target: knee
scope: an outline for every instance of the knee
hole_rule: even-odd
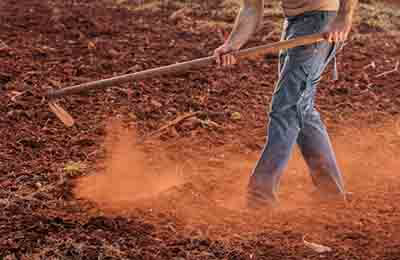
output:
[[[295,91],[294,89],[290,89],[290,87],[285,85],[281,85],[281,86],[278,85],[277,89],[273,95],[272,100],[270,107],[270,110],[271,114],[275,114],[277,116],[286,116],[291,114],[292,113],[296,112],[298,104],[300,100],[300,91]]]

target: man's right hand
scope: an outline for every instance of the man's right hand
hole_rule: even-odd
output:
[[[232,53],[236,51],[231,45],[225,43],[221,46],[217,48],[214,52],[214,56],[216,57],[216,61],[219,67],[220,66],[224,66],[236,64],[236,62],[237,62],[235,57]]]

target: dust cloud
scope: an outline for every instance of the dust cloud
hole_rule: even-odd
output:
[[[159,154],[146,152],[136,144],[134,131],[114,127],[108,133],[105,144],[107,155],[104,161],[104,170],[82,178],[76,188],[76,196],[96,202],[103,209],[119,209],[120,214],[141,206],[140,201],[146,200],[152,202],[145,208],[162,211],[166,210],[190,225],[204,224],[207,230],[229,226],[233,230],[251,230],[256,227],[280,225],[283,220],[302,232],[325,232],[322,224],[335,223],[348,223],[351,215],[358,214],[354,209],[362,207],[370,208],[365,198],[374,197],[378,194],[389,194],[400,186],[398,178],[400,143],[400,134],[395,123],[392,123],[373,128],[341,128],[333,135],[332,139],[340,167],[344,175],[347,191],[352,192],[351,201],[346,205],[321,205],[313,201],[314,187],[305,164],[297,148],[282,178],[279,193],[281,204],[277,210],[273,212],[274,216],[265,211],[255,212],[247,212],[244,205],[247,182],[259,154],[242,155],[233,151],[222,159],[223,165],[207,165],[207,159],[194,160],[192,164],[198,166],[197,172],[184,171],[184,175],[175,169],[181,162],[174,160],[158,160]],[[223,153],[226,147],[215,148],[214,154]],[[384,201],[388,206],[395,201]],[[167,150],[161,153],[168,154]]]
[[[138,137],[133,129],[124,129],[119,122],[114,122],[108,127],[104,147],[106,154],[105,159],[98,163],[97,168],[100,169],[91,174],[80,179],[75,189],[75,193],[77,197],[90,200],[95,202],[101,207],[112,209],[124,207],[134,207],[136,202],[141,199],[155,196],[159,193],[182,183],[181,173],[176,169],[175,164],[170,163],[165,157],[159,155],[156,161],[152,156],[147,155],[141,146],[137,144]]]

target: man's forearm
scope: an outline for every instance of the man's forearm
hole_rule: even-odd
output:
[[[353,17],[354,12],[356,7],[358,3],[358,0],[340,0],[340,7],[338,12],[338,16],[341,18],[346,19],[350,19],[350,21]]]
[[[249,40],[253,33],[257,30],[260,25],[262,21],[263,16],[264,0],[243,0],[243,6],[240,11],[236,19],[234,27],[226,43],[230,45],[235,49],[239,49]]]

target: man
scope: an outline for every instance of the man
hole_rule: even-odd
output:
[[[314,107],[315,92],[322,73],[327,65],[334,57],[338,48],[347,38],[351,28],[354,11],[358,0],[282,0],[282,6],[286,17],[282,36],[283,40],[320,32],[324,33],[326,41],[291,49],[280,53],[279,78],[273,96],[269,115],[268,138],[260,159],[257,163],[250,178],[248,189],[248,203],[249,207],[273,206],[278,203],[277,192],[281,175],[289,159],[293,146],[297,143],[308,166],[314,183],[318,189],[318,193],[323,199],[339,198],[345,200],[345,191],[341,173],[337,165],[336,159],[327,132],[318,112]],[[244,4],[237,17],[233,30],[225,43],[214,51],[218,65],[230,65],[236,63],[234,52],[240,49],[248,40],[262,23],[264,0],[243,0]]]

